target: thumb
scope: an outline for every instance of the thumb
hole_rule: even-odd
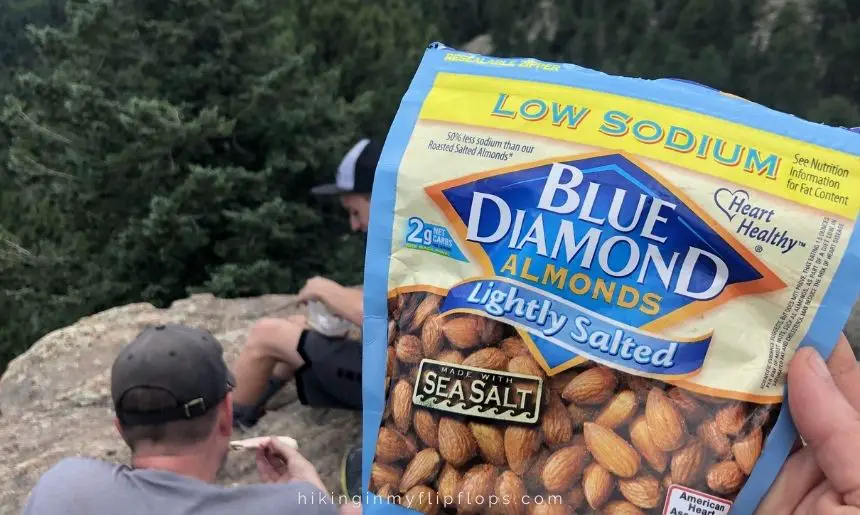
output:
[[[842,495],[857,495],[860,490],[860,416],[839,389],[823,359],[816,350],[809,346],[797,351],[789,366],[788,377],[788,394],[790,410],[798,430],[814,454],[819,467],[835,490]]]

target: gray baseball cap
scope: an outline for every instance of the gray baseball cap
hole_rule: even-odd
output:
[[[214,336],[206,331],[182,325],[158,325],[144,330],[121,350],[113,364],[111,372],[111,393],[117,417],[124,425],[150,425],[202,416],[220,403],[235,384],[235,379],[223,359],[223,348]],[[128,409],[122,405],[127,392],[138,388],[157,389],[172,395],[176,402],[175,406],[162,409],[144,411]]]

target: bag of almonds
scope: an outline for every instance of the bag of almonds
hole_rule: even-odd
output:
[[[860,204],[860,134],[812,123],[703,86],[675,80],[644,80],[607,75],[568,64],[468,54],[435,43],[427,50],[391,127],[379,164],[374,187],[365,274],[364,475],[367,513],[398,513],[406,509],[425,513],[743,515],[752,513],[777,474],[796,437],[784,399],[786,365],[799,345],[812,345],[828,356],[856,298],[860,238],[855,230]]]

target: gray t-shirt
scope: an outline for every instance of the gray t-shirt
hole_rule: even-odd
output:
[[[229,487],[220,486],[165,471],[146,469],[132,469],[126,466],[109,464],[98,460],[79,458],[65,458],[45,473],[36,484],[21,515],[237,515],[286,515],[290,514],[333,515],[338,513],[338,508],[331,497],[306,481],[280,484],[263,484]]]

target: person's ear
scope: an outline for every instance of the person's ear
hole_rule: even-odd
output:
[[[220,435],[228,437],[232,435],[233,429],[233,403],[232,392],[228,392],[219,408],[219,415],[217,421],[217,429]]]

